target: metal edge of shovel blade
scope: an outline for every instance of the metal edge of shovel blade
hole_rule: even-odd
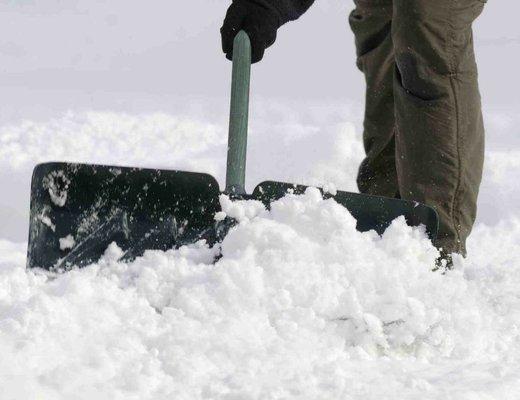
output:
[[[423,204],[410,201],[363,194],[340,191],[333,195],[325,192],[319,188],[325,198],[332,198],[337,202],[345,207],[357,221],[357,229],[362,232],[373,230],[382,235],[394,219],[404,216],[408,225],[413,226],[424,225],[430,239],[435,240],[437,236],[439,227],[438,214],[433,208]],[[287,193],[303,194],[309,186],[271,181],[265,181],[255,187],[252,197],[263,202],[268,208],[270,203],[284,197]]]
[[[83,266],[99,260],[110,243],[115,242],[121,248],[126,259],[132,259],[148,249],[165,250],[202,239],[210,242],[214,240],[213,226],[215,213],[220,211],[219,198],[220,190],[217,182],[211,175],[182,171],[58,162],[38,164],[34,169],[31,184],[31,201],[27,267],[61,271]]]

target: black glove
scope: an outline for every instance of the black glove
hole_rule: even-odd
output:
[[[244,30],[248,34],[251,41],[252,49],[252,63],[256,63],[262,59],[266,48],[270,46],[275,42],[277,34],[277,30],[281,25],[280,17],[275,10],[254,0],[235,0],[228,10],[221,30],[222,46],[224,52],[229,60],[232,60],[233,52],[233,42],[236,35],[240,30]]]

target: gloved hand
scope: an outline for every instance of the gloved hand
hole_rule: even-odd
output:
[[[277,34],[277,29],[281,26],[280,16],[272,9],[254,0],[234,0],[228,10],[221,30],[222,46],[224,52],[229,60],[232,60],[233,52],[233,42],[236,35],[240,30],[244,30],[248,34],[251,41],[252,49],[252,63],[256,63],[262,59],[266,48],[270,46],[275,42]]]

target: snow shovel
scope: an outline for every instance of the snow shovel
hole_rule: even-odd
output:
[[[247,34],[241,30],[235,39],[233,54],[233,70],[228,158],[227,162],[226,193],[231,194],[236,198],[261,200],[269,209],[270,204],[290,193],[301,194],[305,192],[308,186],[282,182],[268,181],[261,183],[256,187],[251,195],[247,195],[245,189],[245,175],[248,119],[251,46]],[[362,232],[372,230],[382,234],[396,217],[404,216],[410,226],[425,226],[427,234],[432,241],[436,239],[438,231],[438,216],[436,211],[431,207],[415,202],[392,198],[340,191],[333,195],[326,193],[320,189],[324,198],[331,198],[348,209],[357,222],[357,229]]]
[[[216,179],[204,173],[58,162],[38,164],[34,169],[31,186],[31,203],[27,266],[60,272],[97,262],[113,241],[120,247],[122,260],[132,260],[148,249],[166,250],[203,240],[211,245],[221,240],[234,221],[228,219],[218,222],[213,218],[220,209],[219,200],[220,190]],[[270,181],[259,184],[250,195],[245,192],[245,176],[251,60],[251,46],[247,34],[242,31],[235,38],[234,51],[229,136],[225,194],[235,199],[253,199],[262,201],[266,206],[290,192],[298,194],[306,190],[307,186]],[[325,197],[331,197],[347,208],[356,219],[360,231],[375,230],[381,234],[397,216],[404,216],[411,226],[424,225],[430,237],[434,239],[438,230],[437,214],[433,209],[424,205],[401,200],[344,192],[333,195],[323,193]]]

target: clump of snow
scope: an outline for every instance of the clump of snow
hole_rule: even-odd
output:
[[[44,188],[48,190],[51,200],[56,206],[61,207],[65,205],[67,199],[70,182],[65,173],[61,171],[54,171],[47,175],[43,180],[43,184]]]
[[[52,220],[47,214],[48,211],[50,211],[46,208],[45,207],[37,217],[42,223],[48,227],[53,231],[57,230],[56,229],[56,227]]]
[[[75,244],[75,240],[73,236],[70,234],[63,238],[60,238],[59,241],[59,245],[61,250],[73,249],[71,248],[73,248]]]
[[[143,399],[321,399],[412,398],[445,399],[448,393],[457,398],[514,398],[520,389],[520,270],[520,222],[496,229],[481,227],[470,244],[473,255],[467,260],[456,259],[456,269],[450,273],[432,272],[437,253],[421,228],[410,228],[398,218],[381,238],[373,232],[357,233],[353,217],[332,199],[324,200],[316,189],[309,189],[303,196],[289,195],[273,204],[270,211],[253,202],[233,202],[223,196],[224,212],[242,222],[232,229],[219,248],[208,248],[203,242],[167,252],[150,251],[130,264],[118,262],[120,250],[113,244],[98,264],[53,277],[37,271],[24,271],[22,257],[0,258],[0,381],[5,398],[92,399],[136,398]],[[5,242],[0,242],[0,255],[22,252]],[[489,255],[489,249],[503,241],[504,254]],[[218,252],[223,256],[214,264]]]
[[[248,221],[266,212],[265,205],[261,202],[256,200],[246,201],[233,201],[226,195],[220,195],[219,199],[222,211],[217,215],[217,220],[222,218],[223,216],[227,216],[241,222]]]
[[[338,191],[338,190],[336,186],[333,182],[328,182],[330,183],[325,183],[323,186],[323,192],[326,193],[336,196]]]

